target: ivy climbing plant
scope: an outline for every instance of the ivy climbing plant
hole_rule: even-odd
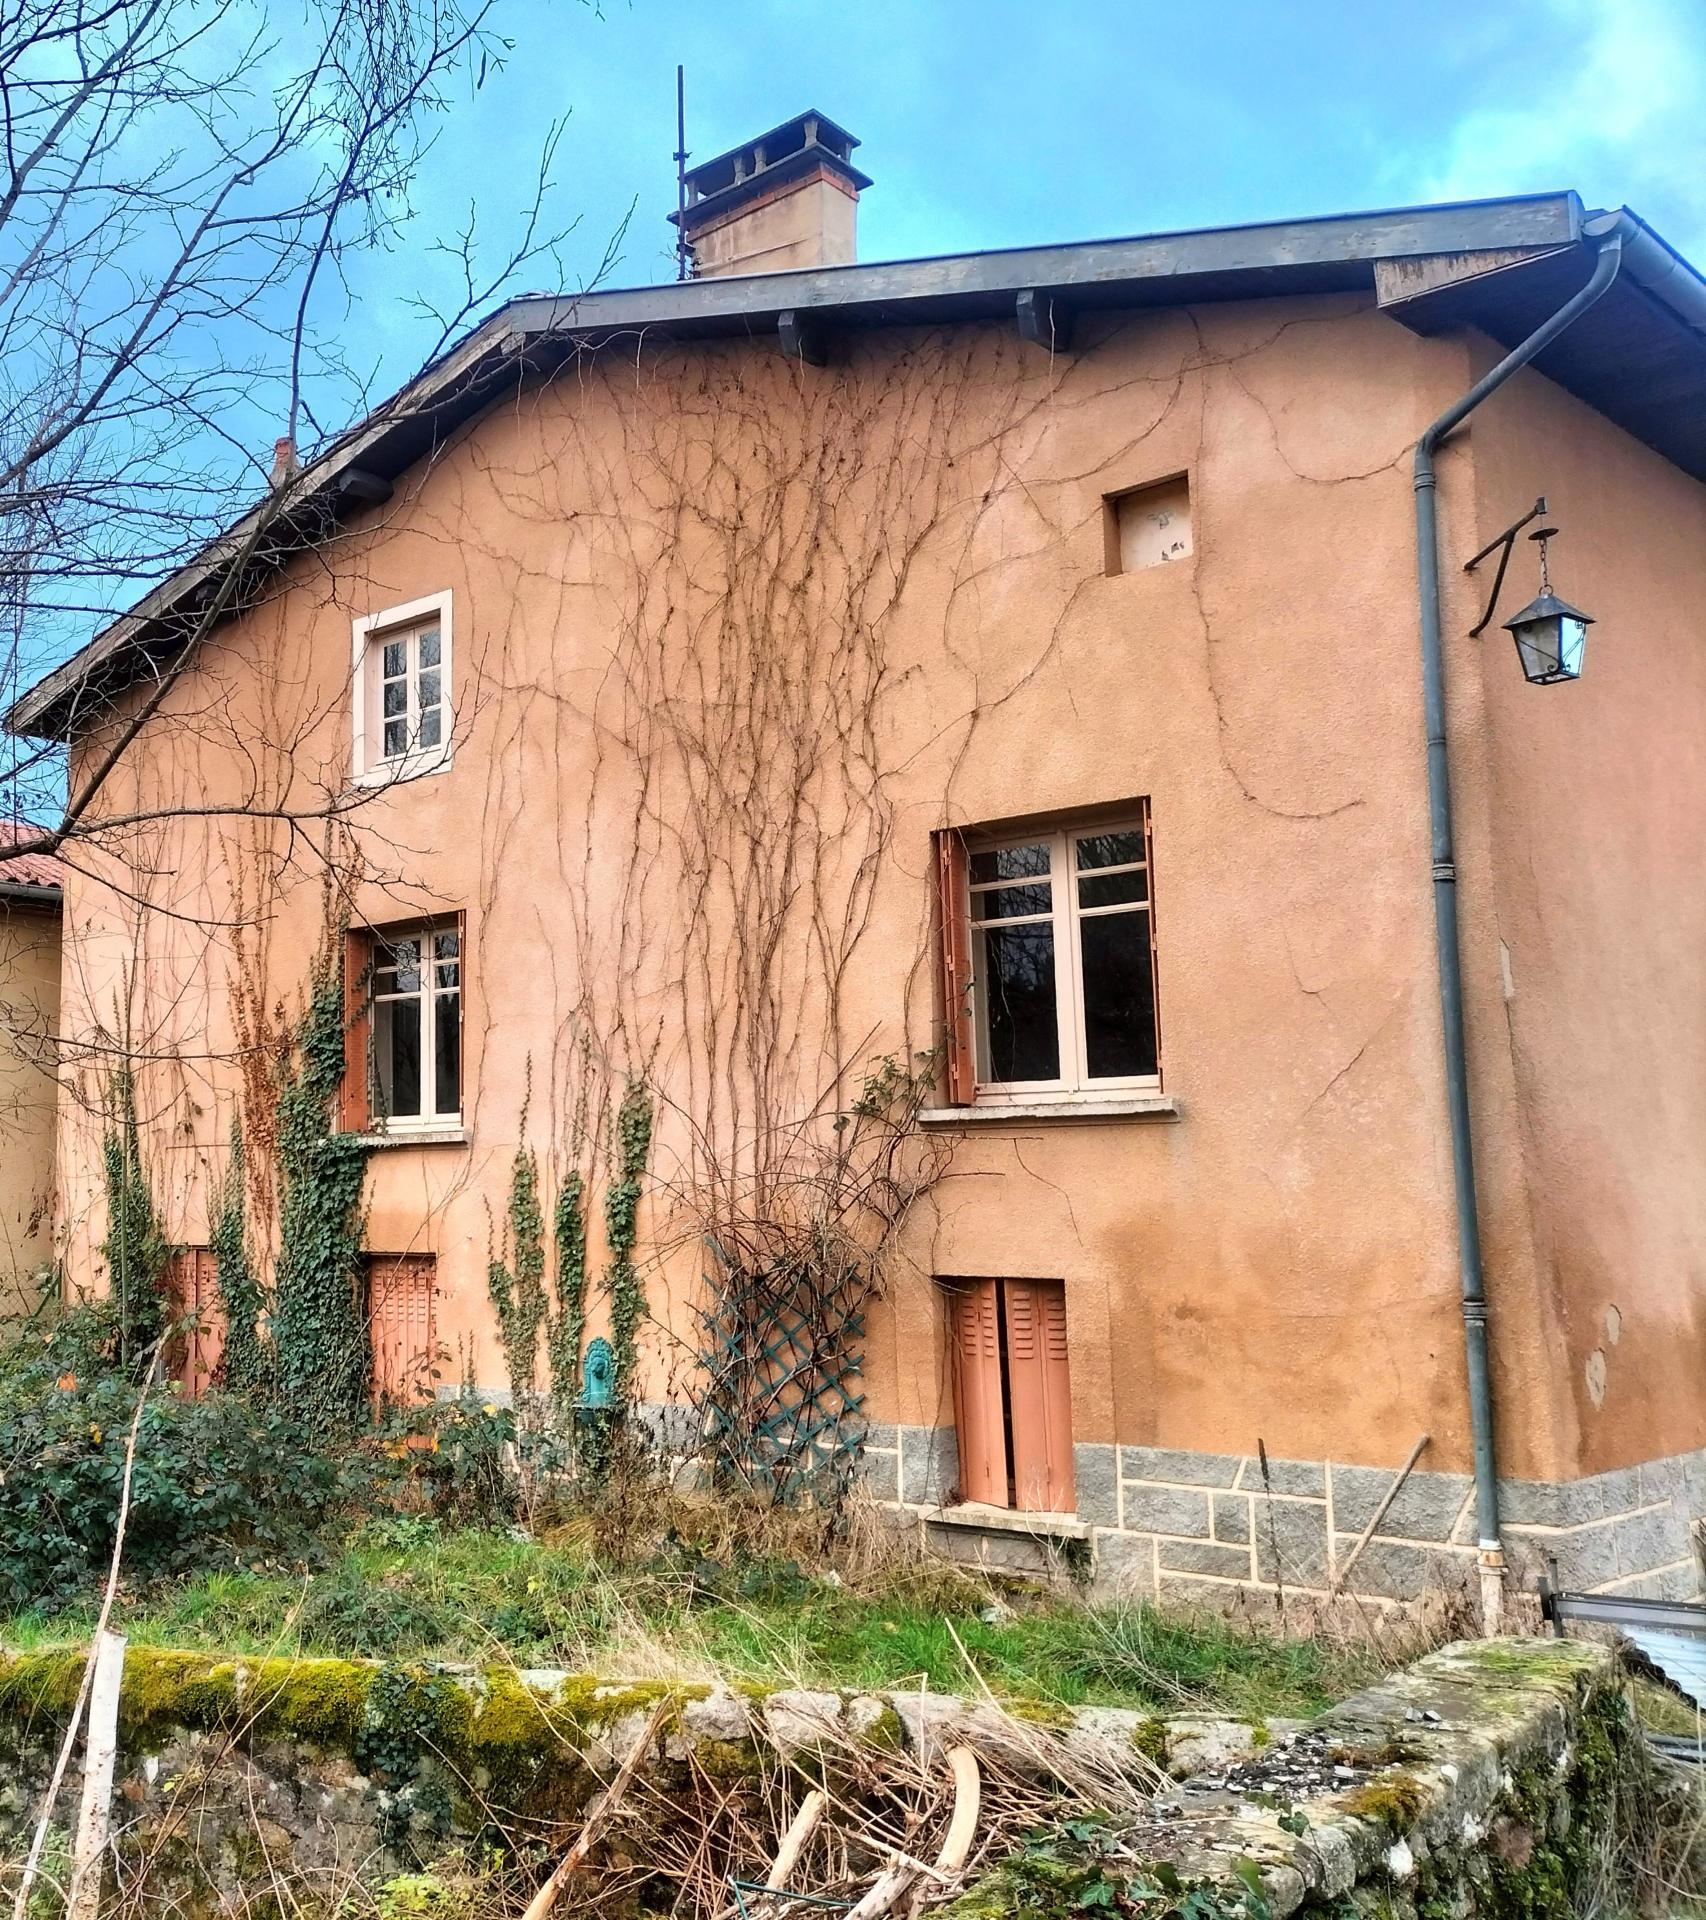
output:
[[[345,1063],[345,1004],[337,943],[330,943],[311,975],[309,1001],[279,1074],[277,1109],[277,1166],[280,1195],[280,1237],[272,1318],[278,1391],[306,1420],[345,1425],[361,1417],[372,1364],[361,1293],[361,1205],[369,1148],[358,1135],[334,1130],[332,1117]]]
[[[540,1200],[537,1161],[525,1142],[517,1150],[512,1169],[504,1248],[488,1261],[488,1290],[497,1320],[516,1410],[524,1416],[536,1396],[539,1341],[546,1319],[544,1219]]]
[[[652,1096],[643,1082],[631,1081],[626,1088],[617,1116],[617,1165],[604,1201],[606,1236],[610,1259],[608,1277],[610,1338],[614,1357],[614,1396],[620,1407],[630,1400],[638,1329],[647,1304],[634,1258],[642,1178],[649,1160],[653,1126]]]
[[[266,1396],[273,1382],[273,1352],[261,1329],[267,1301],[251,1262],[247,1239],[246,1168],[241,1126],[234,1115],[226,1170],[210,1235],[217,1285],[226,1327],[222,1364],[226,1387],[258,1399]]]
[[[100,1250],[107,1264],[112,1297],[116,1308],[121,1363],[137,1369],[165,1332],[169,1308],[161,1285],[173,1251],[160,1226],[143,1164],[132,1070],[126,1065],[111,1075],[106,1088],[106,1122],[103,1140],[103,1164],[109,1230]]]
[[[571,1171],[560,1188],[553,1212],[553,1233],[556,1254],[555,1287],[557,1308],[548,1332],[548,1355],[554,1414],[560,1423],[570,1421],[581,1390],[581,1370],[587,1307],[587,1257],[584,1183],[578,1171]]]

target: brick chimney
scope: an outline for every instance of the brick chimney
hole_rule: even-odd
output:
[[[855,232],[857,195],[872,182],[849,159],[859,140],[816,111],[801,114],[758,138],[687,171],[685,213],[668,217],[681,226],[699,276],[755,274],[852,263],[856,257]]]

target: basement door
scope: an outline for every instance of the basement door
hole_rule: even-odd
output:
[[[1075,1507],[1069,1366],[1064,1290],[1061,1282],[1005,1279],[944,1281],[948,1308],[961,1500],[1031,1512],[1070,1513]]]
[[[374,1402],[381,1406],[404,1406],[430,1402],[435,1396],[435,1368],[438,1358],[435,1305],[437,1260],[432,1254],[370,1255],[367,1266],[369,1327]]]

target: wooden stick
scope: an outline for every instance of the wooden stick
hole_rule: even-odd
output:
[[[961,1745],[950,1750],[948,1758],[955,1786],[955,1804],[949,1828],[936,1862],[937,1872],[947,1875],[957,1874],[965,1865],[976,1833],[981,1801],[981,1770],[977,1756],[971,1748]]]
[[[608,1821],[626,1795],[666,1718],[677,1708],[676,1699],[667,1696],[656,1703],[646,1727],[613,1780],[591,1807],[578,1838],[548,1880],[541,1886],[526,1909],[523,1920],[546,1920],[562,1892],[583,1864]]]
[[[770,1890],[780,1890],[786,1887],[804,1849],[827,1807],[828,1795],[820,1790],[811,1790],[804,1798],[782,1841],[765,1880],[765,1887]]]
[[[113,1780],[118,1742],[117,1726],[126,1646],[125,1635],[110,1631],[100,1634],[89,1705],[82,1795],[74,1848],[70,1886],[65,1909],[66,1920],[97,1920],[105,1855],[110,1829]]]
[[[1429,1445],[1431,1436],[1424,1432],[1420,1437],[1339,1571],[1330,1584],[1329,1593],[1336,1593],[1341,1590],[1352,1568],[1388,1512],[1424,1450]]]

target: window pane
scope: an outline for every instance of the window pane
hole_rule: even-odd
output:
[[[434,627],[423,631],[419,638],[419,662],[422,667],[436,667],[440,660],[440,631]]]
[[[384,969],[396,969],[395,985],[388,985],[385,990],[412,993],[419,991],[421,983],[421,945],[418,939],[410,938],[393,942],[381,950],[383,957],[379,963]]]
[[[1133,869],[1122,872],[1082,877],[1078,883],[1080,905],[1086,908],[1145,902],[1147,896],[1147,873],[1145,869]]]
[[[1044,842],[971,853],[969,863],[970,879],[975,882],[1025,878],[1036,875],[1046,875],[1050,870],[1050,847]]]
[[[1006,887],[984,892],[974,892],[971,897],[971,911],[974,919],[1004,919],[1036,914],[1046,914],[1051,911],[1052,888],[1049,882],[1038,884]]]
[[[406,668],[406,641],[402,640],[386,641],[383,650],[383,673],[386,678],[394,678],[402,675]]]
[[[1148,914],[1130,912],[1080,921],[1087,1071],[1090,1078],[1149,1076],[1158,1071]]]
[[[405,754],[407,743],[406,720],[391,720],[384,724],[384,753],[386,757],[397,757]]]
[[[419,999],[377,1002],[373,1010],[375,1055],[381,1113],[388,1117],[419,1116],[421,1109],[420,1006]]]
[[[454,932],[441,932],[434,935],[435,982],[440,988],[459,986],[459,936]]]
[[[419,681],[419,704],[423,709],[435,706],[440,702],[440,675],[436,669],[421,673]]]
[[[406,711],[407,699],[406,683],[399,681],[389,681],[384,684],[382,700],[383,716],[388,719],[403,715]]]
[[[1139,862],[1146,860],[1145,839],[1140,829],[1121,832],[1086,835],[1078,839],[1076,846],[1076,859],[1079,870]]]
[[[434,707],[422,713],[419,724],[418,743],[425,748],[440,745],[442,738],[442,710]]]
[[[460,993],[453,992],[436,994],[434,1006],[435,1040],[436,1110],[440,1115],[460,1112]]]
[[[1060,1071],[1056,1002],[1054,934],[1052,924],[1033,924],[993,929],[980,935],[981,959],[980,975],[986,1013],[988,1052],[986,1078],[996,1082],[1057,1079]]]

